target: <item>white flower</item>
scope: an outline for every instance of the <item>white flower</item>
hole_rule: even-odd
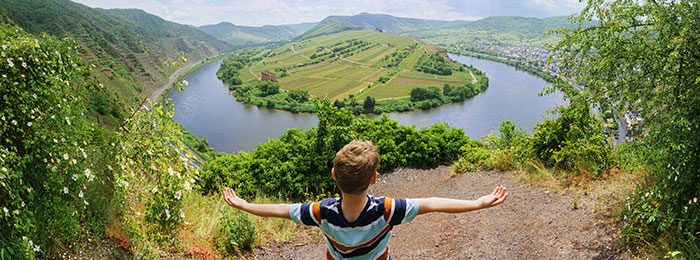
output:
[[[169,166],[167,170],[169,174],[171,176],[176,172],[170,167]]]
[[[2,49],[5,50],[7,49],[7,46],[6,45],[2,45]]]
[[[181,208],[179,211],[180,218],[184,219],[185,218],[185,214],[183,210]]]
[[[171,217],[169,209],[165,209],[164,211],[166,215],[166,219],[169,219]]]
[[[71,123],[69,117],[66,117],[64,118],[66,122],[70,127]]]
[[[6,54],[4,51],[0,53],[1,56],[4,57],[6,56]]]
[[[30,128],[33,124],[32,122],[28,122],[27,124]]]
[[[68,194],[69,193],[69,189],[66,187],[64,187],[63,190],[64,194]]]
[[[16,120],[12,120],[11,123],[16,126],[17,125],[17,121]]]
[[[14,67],[14,64],[12,58],[8,58],[7,60],[8,64],[10,67]]]
[[[82,191],[83,190],[81,190],[78,195],[81,199],[84,195]]]
[[[88,168],[87,167],[84,171],[84,173],[90,182],[91,181],[92,181],[94,177],[94,175],[92,174],[90,169]]]
[[[26,205],[24,201],[23,202],[22,200],[21,206],[23,209]]]
[[[152,190],[152,194],[153,192],[154,194],[158,192],[158,188],[156,187],[155,186]]]
[[[26,68],[27,66],[26,62],[22,62],[22,65],[21,63],[22,67]]]
[[[185,181],[184,184],[184,189],[187,191],[191,191],[192,187],[191,189],[191,185],[189,181]]]
[[[9,210],[5,207],[3,207],[3,213],[4,211],[5,215],[8,215],[9,214]]]
[[[693,203],[697,203],[698,200],[697,197],[694,197],[693,199]]]
[[[8,169],[6,167],[2,167],[2,171],[4,172],[8,172]]]
[[[182,83],[184,86],[188,86],[189,84],[190,83],[186,80],[183,80]]]
[[[178,200],[180,200],[182,196],[182,192],[183,191],[179,190],[174,194],[174,198]]]
[[[71,159],[70,163],[73,165],[77,164],[77,160],[75,159]]]
[[[85,201],[83,201],[86,206],[90,204],[88,202],[84,200]]]
[[[73,174],[72,176],[72,180],[75,181],[78,179],[78,175],[77,174]]]

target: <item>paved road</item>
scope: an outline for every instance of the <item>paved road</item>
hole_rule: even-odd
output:
[[[180,76],[183,72],[184,73],[191,68],[201,63],[207,59],[203,59],[196,62],[182,67],[177,70],[172,74],[169,77],[167,82],[159,88],[154,91],[150,97],[151,100],[154,101],[158,100],[164,93],[167,90],[171,87]]]

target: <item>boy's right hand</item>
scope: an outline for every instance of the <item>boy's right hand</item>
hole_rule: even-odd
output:
[[[247,204],[247,202],[236,195],[234,191],[230,188],[225,188],[224,191],[224,198],[227,203],[228,204],[232,207],[241,209],[246,202]]]

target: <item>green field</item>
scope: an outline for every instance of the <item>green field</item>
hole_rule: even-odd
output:
[[[473,80],[468,72],[458,71],[460,64],[448,59],[448,63],[455,73],[448,76],[443,76],[420,72],[413,68],[418,58],[425,53],[436,53],[438,49],[419,40],[410,37],[386,34],[367,29],[365,30],[351,30],[289,43],[272,50],[264,59],[245,68],[241,76],[245,83],[258,79],[263,71],[274,71],[278,77],[281,88],[287,90],[300,89],[308,91],[310,95],[317,97],[328,97],[332,99],[343,99],[351,95],[359,97],[372,96],[379,99],[407,97],[413,88],[418,87],[436,86],[440,87],[447,83],[451,85],[463,85]],[[396,66],[390,68],[385,57],[404,50],[407,54]],[[380,83],[380,77],[389,78]],[[285,70],[287,75],[282,76]]]

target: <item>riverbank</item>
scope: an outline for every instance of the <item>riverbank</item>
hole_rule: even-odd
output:
[[[180,82],[183,78],[193,71],[197,70],[203,66],[212,62],[227,54],[226,53],[222,53],[215,56],[205,58],[194,63],[191,63],[185,66],[180,68],[174,72],[168,77],[168,81],[163,85],[152,93],[150,97],[150,101],[157,101],[160,97],[164,96],[164,93],[168,93],[171,89],[177,85],[176,82]]]
[[[517,61],[503,57],[493,55],[484,53],[467,50],[463,50],[455,48],[447,47],[447,48],[451,53],[494,61],[512,66],[520,70],[524,71],[541,78],[545,80],[550,83],[555,82],[558,78],[558,76],[550,72],[542,70],[531,65],[523,62]]]

